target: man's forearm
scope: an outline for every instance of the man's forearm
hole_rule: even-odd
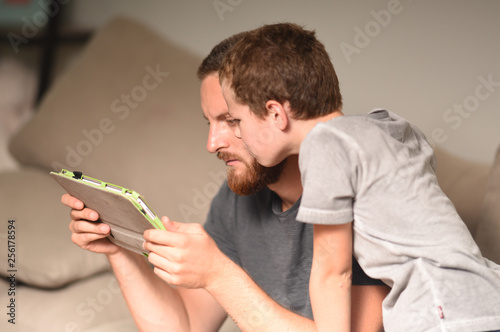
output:
[[[227,257],[221,276],[218,280],[207,287],[207,291],[221,304],[242,331],[314,331],[314,325],[313,321],[290,311],[282,307],[266,294],[251,278],[246,272],[228,258]]]
[[[160,278],[155,275],[145,259],[141,256],[125,250],[123,250],[118,253],[108,256],[109,261],[117,279],[128,307],[138,327],[142,331],[190,331],[188,314],[182,299],[178,291],[164,282]]]

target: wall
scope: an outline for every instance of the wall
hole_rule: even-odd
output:
[[[346,114],[364,113],[375,107],[387,108],[405,117],[419,126],[432,141],[455,153],[480,161],[490,162],[500,142],[500,44],[497,39],[500,34],[500,1],[429,0],[323,1],[220,0],[148,1],[118,0],[73,0],[71,7],[71,19],[78,28],[96,28],[115,15],[127,15],[141,20],[168,38],[204,57],[219,40],[237,32],[254,28],[265,23],[292,21],[316,30],[319,38],[326,45],[338,74],[345,101],[344,110]]]

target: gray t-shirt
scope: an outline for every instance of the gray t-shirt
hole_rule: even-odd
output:
[[[299,158],[304,190],[297,219],[308,223],[327,224],[341,224],[353,221],[354,239],[354,255],[365,272],[371,277],[380,279],[392,288],[383,305],[385,331],[480,331],[500,329],[500,267],[482,257],[471,235],[452,204],[439,187],[434,173],[435,163],[433,151],[420,131],[402,118],[388,111],[376,110],[367,115],[341,116],[315,126],[302,143]]]
[[[309,279],[312,260],[312,226],[296,221],[296,216],[300,200],[287,211],[282,212],[280,198],[273,192],[266,188],[253,195],[245,196],[238,196],[228,188],[225,182],[212,202],[205,226],[206,231],[215,241],[223,253],[243,268],[262,289],[278,303],[284,307],[305,317],[312,318],[312,312],[309,295]],[[353,285],[384,285],[380,281],[369,278],[359,267],[357,262],[353,260]]]

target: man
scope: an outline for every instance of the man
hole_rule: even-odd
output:
[[[227,39],[215,47],[199,67],[198,76],[202,80],[200,92],[203,112],[210,125],[207,149],[226,162],[228,169],[228,184],[224,184],[212,203],[205,229],[197,224],[182,224],[163,218],[167,231],[145,231],[145,248],[151,251],[149,261],[156,267],[152,271],[144,258],[114,245],[106,239],[110,229],[107,225],[88,222],[98,220],[98,214],[84,207],[82,202],[68,195],[62,196],[62,202],[72,208],[70,228],[73,242],[85,249],[106,254],[119,283],[123,294],[138,327],[145,331],[216,331],[229,313],[242,330],[249,331],[304,331],[313,330],[312,314],[308,291],[309,276],[312,259],[312,226],[298,223],[295,218],[302,189],[296,155],[275,168],[267,169],[258,165],[233,133],[233,123],[226,121],[227,107],[222,95],[217,72],[224,55],[243,35],[239,34]],[[388,288],[359,275],[360,283],[374,283],[378,286],[353,286],[353,330],[376,331],[381,327],[381,304]],[[246,196],[237,196],[228,186],[235,192]]]

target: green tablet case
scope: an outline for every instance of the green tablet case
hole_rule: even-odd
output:
[[[134,191],[84,175],[80,172],[73,172],[63,169],[60,173],[52,172],[49,174],[71,195],[82,201],[86,207],[98,212],[100,217],[100,221],[109,225],[111,229],[108,239],[115,244],[127,249],[147,256],[149,253],[142,248],[144,230],[152,228],[161,229],[165,229],[161,221],[138,193]]]

